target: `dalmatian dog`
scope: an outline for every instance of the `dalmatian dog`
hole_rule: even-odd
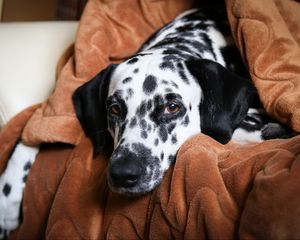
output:
[[[109,162],[108,173],[108,182],[111,189],[118,193],[130,195],[140,195],[151,191],[160,184],[166,171],[175,160],[178,149],[189,138],[200,133],[206,134],[223,144],[232,139],[241,143],[252,142],[259,142],[269,138],[284,137],[290,132],[283,126],[273,122],[258,109],[252,108],[257,106],[257,92],[250,80],[240,76],[233,72],[237,67],[233,60],[227,55],[230,44],[225,36],[218,30],[216,22],[207,18],[201,11],[195,9],[184,13],[159,31],[143,45],[140,51],[135,55],[118,65],[111,65],[99,74],[91,81],[80,87],[75,93],[73,97],[76,113],[87,135],[92,139],[96,152],[102,151],[107,141],[107,129],[112,137],[114,144],[114,150]]]
[[[254,142],[260,142],[267,139],[291,137],[292,133],[290,129],[271,120],[261,109],[257,109],[257,92],[250,80],[237,74],[242,59],[234,60],[235,51],[230,40],[223,32],[218,29],[218,23],[210,19],[198,9],[193,9],[182,14],[173,21],[154,34],[142,47],[139,52],[122,63],[109,66],[90,81],[77,89],[74,94],[73,100],[77,116],[87,136],[92,139],[95,151],[99,153],[104,149],[111,138],[114,143],[114,150],[111,156],[107,173],[108,183],[112,191],[119,193],[133,196],[148,193],[157,187],[162,181],[164,174],[175,160],[178,149],[189,138],[201,132],[224,144],[232,139],[241,143]],[[24,181],[15,176],[15,168],[19,163],[20,174],[27,174],[27,170],[34,160],[39,149],[25,146],[20,143],[9,161],[8,167],[0,179],[0,237],[4,235],[4,230],[9,231],[17,227]],[[15,191],[18,196],[14,199],[10,195]],[[24,160],[20,163],[18,157]],[[17,158],[19,162],[13,163]]]

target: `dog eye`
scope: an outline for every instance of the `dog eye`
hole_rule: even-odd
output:
[[[168,103],[166,106],[165,111],[166,114],[174,114],[180,111],[181,108],[180,105],[174,102],[170,102],[172,103]]]
[[[121,111],[120,107],[116,104],[113,104],[113,105],[109,107],[108,111],[109,115],[113,115],[119,117],[121,116]]]

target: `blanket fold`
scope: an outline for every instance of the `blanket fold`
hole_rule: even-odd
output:
[[[0,174],[3,172],[6,166],[8,160],[16,144],[21,138],[22,133],[27,122],[35,111],[41,106],[38,104],[33,106],[26,109],[19,114],[14,117],[1,129],[0,134]]]
[[[295,1],[275,0],[259,1],[261,0],[227,0],[226,4],[233,35],[248,67],[253,81],[257,88],[262,102],[267,112],[280,121],[290,126],[295,130],[300,132],[300,83],[299,79],[300,71],[300,40],[299,36],[300,30],[299,18],[300,6],[299,2]]]
[[[242,146],[231,142],[225,146],[206,136],[201,134],[186,142],[178,154],[176,165],[168,171],[161,186],[151,194],[135,198],[118,195],[109,191],[106,179],[107,156],[100,155],[93,157],[90,139],[84,138],[74,149],[70,146],[58,145],[44,146],[35,163],[33,171],[40,170],[39,174],[30,174],[24,200],[24,219],[17,236],[27,239],[45,238],[52,239],[69,238],[98,239],[148,239],[225,239],[244,238],[248,239],[267,238],[273,239],[279,238],[296,239],[300,232],[298,211],[300,200],[299,187],[300,136],[285,140],[273,140],[258,144]],[[36,230],[29,228],[34,222]]]

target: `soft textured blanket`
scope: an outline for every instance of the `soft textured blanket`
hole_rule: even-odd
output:
[[[60,73],[55,90],[48,100],[42,104],[28,109],[12,120],[0,133],[0,172],[2,172],[15,143],[20,138],[29,144],[42,144],[41,151],[30,173],[24,195],[22,223],[11,238],[28,239],[46,238],[51,239],[183,239],[202,239],[206,238],[221,239],[241,238],[246,239],[300,239],[300,136],[285,140],[273,140],[258,144],[241,146],[232,142],[224,146],[210,138],[201,134],[186,142],[179,151],[175,166],[168,171],[161,186],[153,193],[137,198],[130,198],[109,192],[106,181],[106,168],[110,150],[100,155],[94,156],[91,142],[85,136],[75,116],[71,100],[72,94],[77,87],[90,79],[110,62],[118,62],[134,53],[146,38],[157,29],[171,20],[183,10],[191,8],[193,4],[214,6],[217,1],[158,0],[89,0],[81,21],[73,53],[64,65]],[[259,91],[261,99],[268,112],[279,120],[300,131],[300,2],[289,0],[227,0],[226,5],[232,31],[234,37],[253,80]]]

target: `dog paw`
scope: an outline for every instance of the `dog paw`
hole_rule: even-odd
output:
[[[21,205],[23,186],[22,186],[19,192],[16,187],[13,188],[10,181],[7,179],[6,175],[2,175],[0,179],[0,191],[1,189],[0,196],[0,239],[7,237],[11,231],[15,229],[18,225],[19,223],[20,203]]]
[[[265,140],[279,138],[290,138],[297,135],[297,133],[290,128],[290,127],[282,125],[283,124],[277,123],[272,122],[267,124],[262,128],[262,138]]]
[[[11,157],[8,162],[7,166],[4,172],[0,178],[0,239],[6,238],[10,232],[18,227],[20,219],[21,206],[23,194],[23,191],[30,168],[34,161],[38,152],[38,148],[26,146],[20,142],[16,147]]]
[[[0,210],[1,214],[0,219],[0,239],[4,239],[9,236],[10,232],[17,228],[19,224],[20,202],[16,202],[11,204],[6,204],[6,202],[1,199],[1,200],[0,203]],[[1,195],[0,198],[3,198],[2,197]]]

